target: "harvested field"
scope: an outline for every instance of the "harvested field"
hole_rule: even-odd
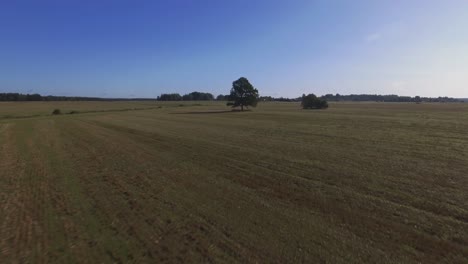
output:
[[[321,262],[344,263],[354,262],[393,263],[468,263],[468,104],[336,103],[326,110],[301,110],[298,103],[262,103],[251,112],[231,112],[221,103],[201,103],[109,102],[43,102],[39,103],[0,103],[0,259],[2,263],[135,262],[211,262],[310,263]],[[56,107],[65,112],[75,110],[83,113],[71,115],[49,115]]]

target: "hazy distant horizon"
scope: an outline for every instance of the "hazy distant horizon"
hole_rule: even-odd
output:
[[[43,97],[51,96],[58,97],[72,97],[91,98],[112,99],[116,99],[116,100],[120,99],[129,100],[136,99],[134,100],[142,99],[147,100],[156,99],[162,94],[171,94],[175,92],[164,92],[154,97],[137,97],[133,96],[129,97],[105,97],[93,96],[73,95],[51,94],[43,94],[37,93]],[[340,96],[359,95],[376,95],[385,96],[396,95],[400,97],[415,97],[413,96],[402,95],[394,94],[377,94],[340,94]],[[208,91],[193,91],[185,93],[179,93],[181,96],[193,92],[200,92],[211,93],[215,98],[219,95],[228,95],[229,93],[222,94],[218,94],[212,93]],[[281,96],[271,96],[275,98],[280,98],[293,99],[298,98],[302,96],[302,94],[298,95],[289,97]],[[446,97],[461,100],[468,100],[468,98],[442,96],[441,96],[439,97]],[[419,96],[425,98],[439,98],[437,97],[433,97]],[[315,94],[318,96],[324,96],[327,94]],[[16,92],[0,92],[0,93],[18,93]],[[260,94],[259,97],[265,96],[269,96],[267,95]],[[314,93],[312,92],[304,93],[305,94]],[[337,94],[332,94],[335,95]]]
[[[44,95],[100,97],[105,98],[155,98],[162,93],[188,93],[194,91],[209,92],[215,95],[228,93],[232,82],[242,76],[247,77],[263,96],[296,97],[304,93],[327,94],[394,94],[405,96],[468,98],[468,2],[462,0],[444,1],[296,1],[292,3],[265,0],[228,2],[211,0],[199,1],[100,1],[96,3],[77,1],[26,1],[3,2],[0,7],[0,92],[38,93]]]

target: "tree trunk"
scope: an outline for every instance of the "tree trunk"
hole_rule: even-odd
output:
[[[243,111],[243,105],[241,105],[241,111]]]

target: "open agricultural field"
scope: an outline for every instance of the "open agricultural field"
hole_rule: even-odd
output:
[[[39,102],[0,102],[0,119],[17,118],[40,117],[38,116],[50,115],[54,109],[60,109],[63,114],[67,114],[73,111],[78,113],[91,112],[118,111],[126,111],[138,109],[150,109],[155,107],[155,103],[150,101],[67,101],[58,101],[50,102],[43,101]]]
[[[0,262],[43,263],[143,263],[174,262],[311,263],[320,262],[343,263],[467,263],[468,256],[468,104],[338,103],[325,110],[301,110],[298,103],[262,103],[250,112],[221,112],[228,109],[221,102],[202,105],[146,102],[52,102],[48,103],[0,103]],[[87,112],[73,115],[49,115],[54,108]],[[13,118],[17,116],[37,116],[28,118]]]

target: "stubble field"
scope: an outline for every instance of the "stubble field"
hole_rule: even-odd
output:
[[[46,103],[0,103],[0,262],[51,263],[233,262],[285,263],[318,262],[347,263],[353,262],[394,263],[467,263],[468,257],[468,104],[338,103],[325,110],[301,110],[298,103],[262,103],[250,112],[222,112],[228,109],[221,103],[214,103],[94,102],[50,102]],[[49,115],[56,107],[66,113],[75,109],[80,114]]]

